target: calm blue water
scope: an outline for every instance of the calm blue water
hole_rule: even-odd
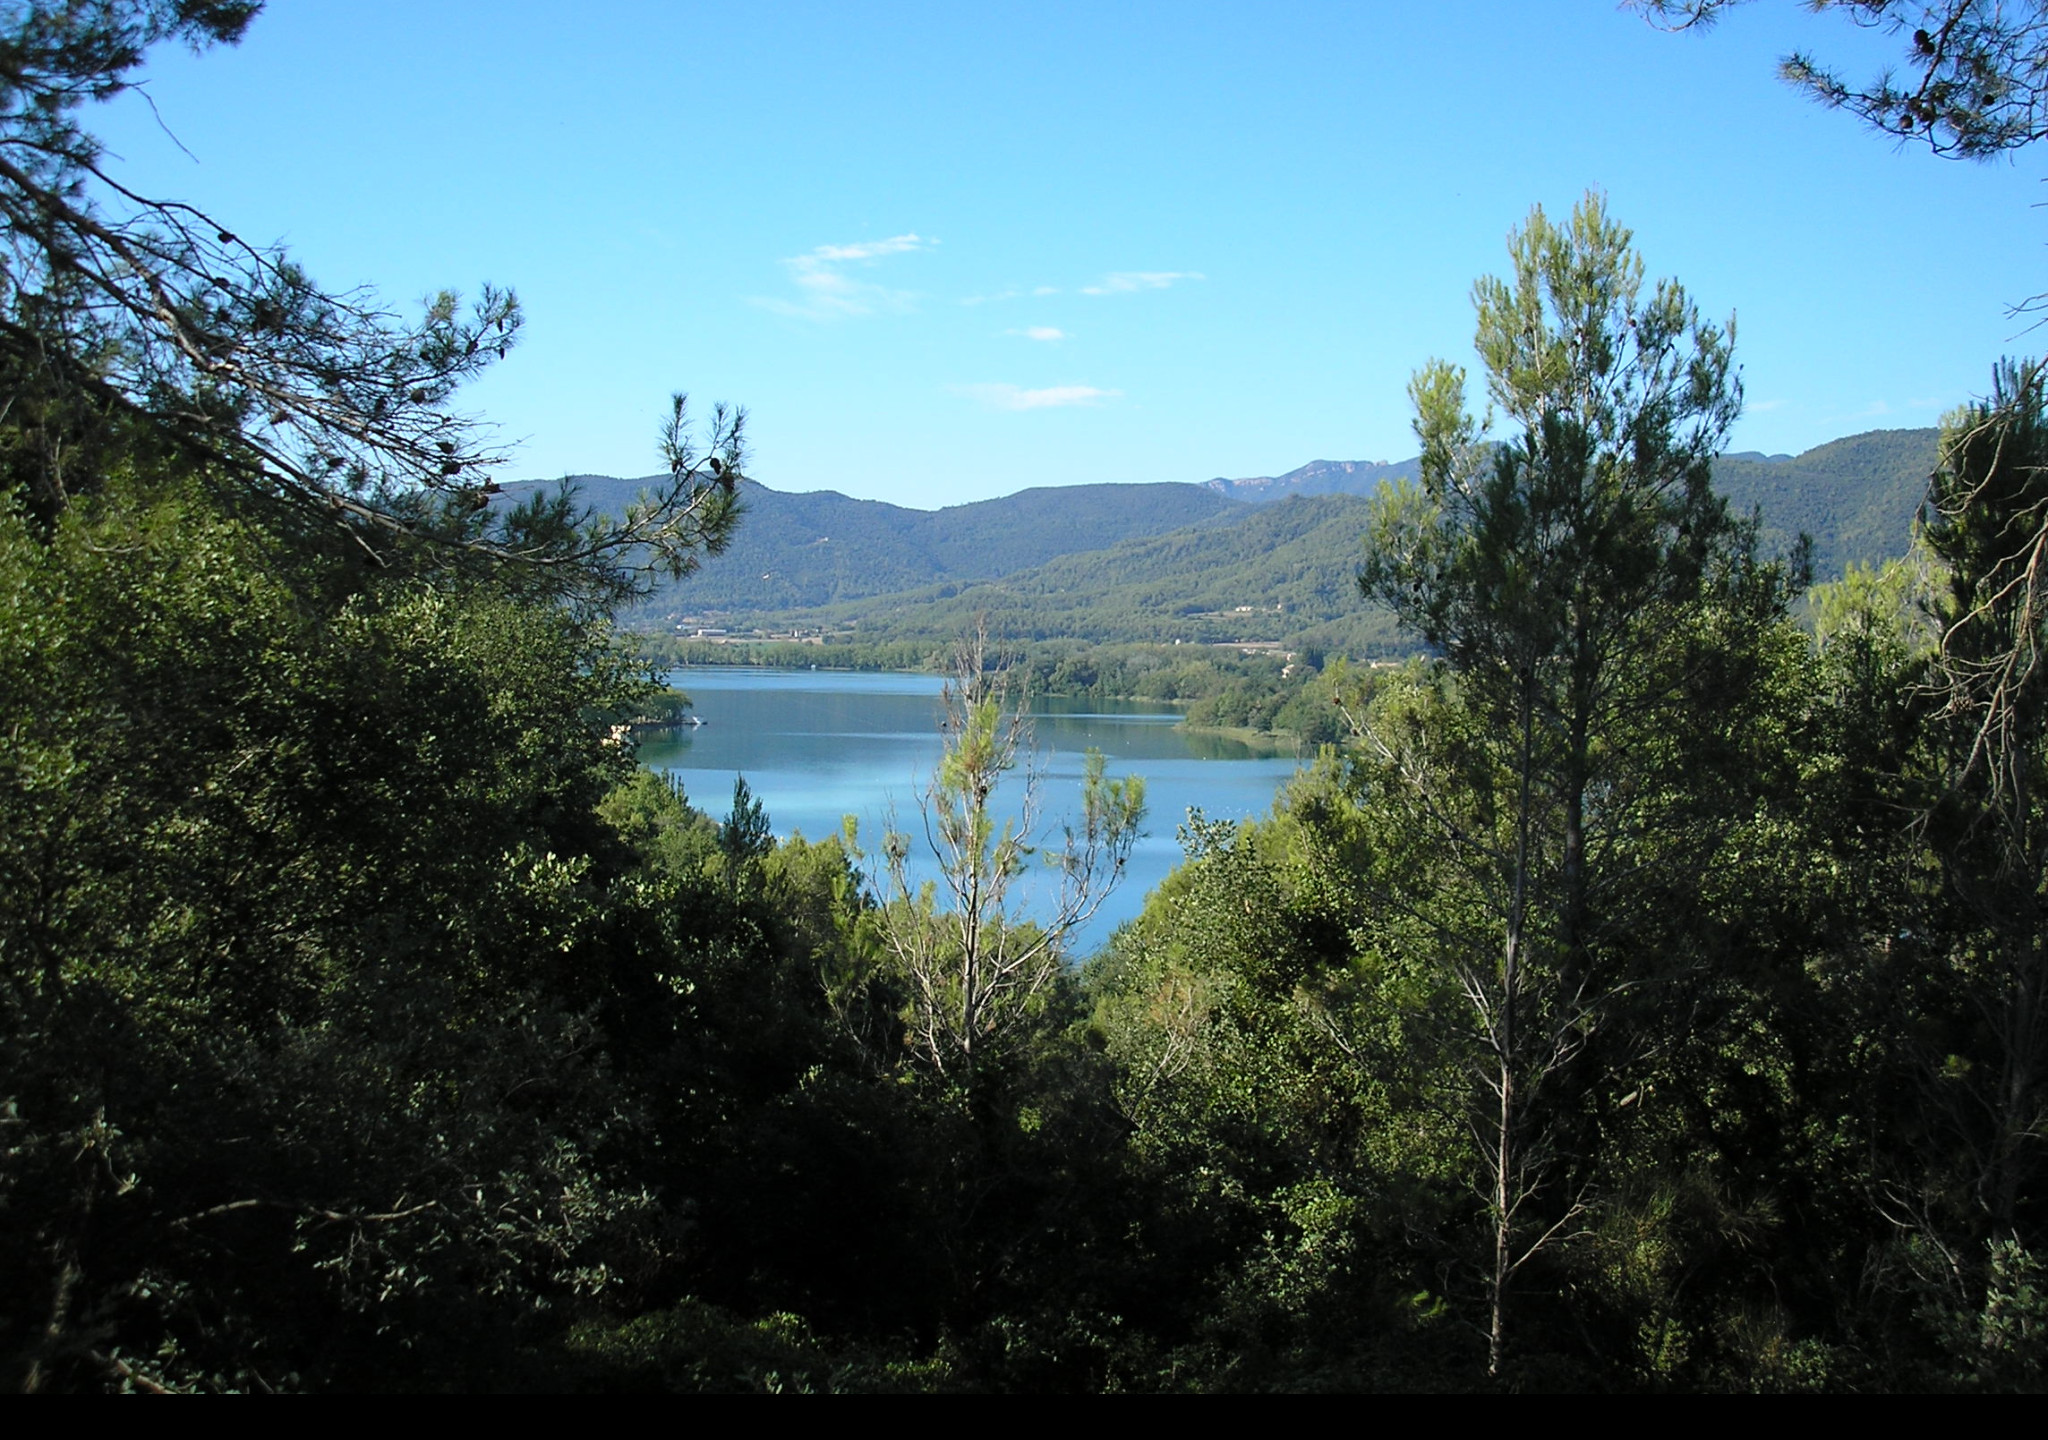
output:
[[[938,676],[690,666],[671,673],[668,681],[690,695],[703,727],[647,734],[638,751],[644,765],[679,776],[693,804],[718,818],[728,812],[735,773],[744,773],[779,836],[799,832],[812,839],[839,832],[842,815],[857,816],[864,844],[873,849],[893,809],[898,828],[919,835],[917,795],[941,753]],[[1041,817],[1055,834],[1061,818],[1078,815],[1084,753],[1092,747],[1105,753],[1111,778],[1140,774],[1147,786],[1147,820],[1121,885],[1075,941],[1076,953],[1087,953],[1142,907],[1143,898],[1181,858],[1173,833],[1191,805],[1216,819],[1263,815],[1298,761],[1256,755],[1235,742],[1177,731],[1178,714],[1139,704],[1050,700],[1033,702]],[[1024,781],[1015,771],[1004,785],[1013,805]],[[1020,890],[1026,910],[1050,890]]]

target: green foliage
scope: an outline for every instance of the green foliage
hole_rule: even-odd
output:
[[[1498,735],[1472,688],[1432,667],[1284,674],[1271,657],[1048,646],[1027,663],[1082,696],[1169,690],[1209,706],[1315,702],[1358,718],[1256,825],[1187,821],[1184,862],[1083,977],[1053,965],[969,1088],[920,1058],[915,984],[846,838],[779,842],[750,792],[716,822],[613,738],[651,693],[605,630],[515,588],[373,573],[142,451],[48,524],[15,510],[0,529],[0,868],[6,1237],[0,1248],[10,1378],[46,1389],[1174,1390],[1482,1388],[1489,1265],[1486,1138],[1471,1127],[1469,1006],[1444,947],[1496,924],[1497,901],[1458,839],[1501,824]],[[1622,978],[1530,1120],[1570,1228],[1517,1273],[1522,1338],[1499,1382],[1530,1389],[2025,1389],[2039,1372],[2038,1179],[2023,1165],[1987,1171],[1986,1078],[2008,1075],[2015,1031],[1988,1023],[2011,952],[1963,887],[1998,879],[1999,853],[1932,799],[1966,769],[1968,724],[1941,720],[1931,687],[1974,554],[1936,530],[1944,545],[1817,592],[1812,637],[1719,603],[1669,611],[1613,693],[1648,719],[1604,731],[1599,973]],[[1001,777],[1002,712],[985,696],[967,709],[947,784],[966,797]],[[1127,829],[1136,801],[1098,770],[1075,839]],[[1004,917],[984,940],[1036,945],[1045,931]],[[1985,1219],[2002,1174],[2012,1176],[2010,1224]]]
[[[2005,1392],[2040,1393],[2048,1379],[2048,1286],[2043,1285],[2043,1268],[2039,1260],[2013,1238],[1989,1241],[1983,1304],[1977,1314],[1945,1316],[1944,1339],[1958,1366],[1957,1381],[1966,1388]]]
[[[2044,955],[2039,894],[2048,865],[2048,820],[2041,800],[2048,777],[2048,672],[2041,663],[2045,613],[2040,582],[2044,462],[2048,462],[2048,411],[2039,364],[1999,366],[1990,400],[1952,415],[1944,430],[1944,462],[1931,484],[1926,542],[1943,592],[1927,608],[1938,627],[1938,643],[1920,646],[1911,698],[1917,745],[1901,768],[1907,799],[1923,817],[1926,858],[1939,866],[1939,885],[1920,884],[1922,965],[1933,990],[1919,1024],[1898,1043],[1897,1063],[1928,1092],[1890,1163],[1904,1270],[1943,1293],[1949,1312],[1989,1310],[2002,1282],[1981,1257],[2016,1264],[2042,1242],[2037,1196],[2048,1162],[2042,1143],[2042,1116],[2048,1112],[2048,955]]]
[[[1019,642],[1048,639],[1151,643],[1265,641],[1320,635],[1323,646],[1376,655],[1395,645],[1384,619],[1357,616],[1350,602],[1355,545],[1365,501],[1335,494],[1245,508],[1173,529],[1128,526],[1129,537],[1101,549],[1058,551],[1026,568],[973,567],[941,582],[894,588],[880,578],[857,599],[789,606],[736,595],[721,626],[788,634],[791,628],[821,629],[836,643],[855,633],[862,642],[943,647],[986,615],[990,630]],[[642,611],[633,623],[654,629],[677,610],[666,604],[658,614]],[[1173,516],[1173,505],[1132,504],[1136,515]],[[796,663],[831,663],[809,648],[792,655]],[[1061,529],[1039,526],[1041,534],[1066,535]],[[1131,490],[1196,488],[1145,485]]]
[[[1467,1106],[1481,1145],[1491,1243],[1489,1373],[1504,1372],[1510,1295],[1520,1274],[1552,1243],[1575,1234],[1598,1176],[1587,1091],[1600,1066],[1623,1066],[1658,1041],[1615,1022],[1625,1000],[1697,963],[1685,932],[1668,930],[1744,809],[1746,760],[1733,738],[1747,728],[1761,660],[1789,600],[1780,572],[1756,560],[1754,526],[1736,522],[1710,484],[1712,462],[1741,405],[1728,331],[1703,321],[1675,281],[1645,287],[1642,263],[1594,193],[1560,227],[1538,208],[1510,239],[1513,275],[1476,284],[1477,340],[1491,400],[1521,431],[1498,447],[1480,443],[1491,420],[1467,412],[1463,371],[1432,361],[1410,384],[1423,451],[1421,484],[1397,486],[1377,503],[1360,588],[1392,609],[1438,657],[1411,694],[1386,694],[1363,727],[1376,785],[1402,811],[1415,856],[1388,888],[1391,907],[1424,923],[1407,942],[1442,973],[1453,1000],[1439,1023],[1466,1034]]]
[[[1394,643],[1384,626],[1375,632],[1351,615],[1352,556],[1365,502],[1345,495],[1290,500],[1258,508],[1235,524],[1195,526],[1058,559],[991,583],[962,586],[949,596],[930,588],[875,603],[821,610],[803,618],[829,626],[857,620],[863,633],[886,639],[955,631],[983,612],[996,632],[1025,640],[1053,638],[1191,643],[1287,639],[1317,626],[1356,637],[1345,645],[1356,654],[1381,653]]]
[[[1365,941],[1355,867],[1375,864],[1370,826],[1345,796],[1344,772],[1333,759],[1297,781],[1271,824],[1239,828],[1191,815],[1181,835],[1190,857],[1090,971],[1095,1024],[1119,1065],[1119,1103],[1133,1124],[1136,1157],[1167,1191],[1158,1230],[1159,1262],[1187,1274],[1186,1330],[1172,1361],[1200,1389],[1465,1386],[1434,1262],[1407,1242],[1413,1233],[1437,1231],[1469,1208],[1459,1175],[1472,1158],[1464,1129],[1430,1097],[1442,1080],[1410,1031],[1427,977]]]
[[[642,631],[635,636],[636,644],[652,666],[664,668],[686,666],[765,666],[796,669],[813,668],[861,671],[939,671],[945,666],[946,648],[940,642],[860,643],[815,644],[810,642],[753,640],[730,643],[692,639]]]
[[[1713,483],[1737,516],[1760,513],[1759,545],[1768,553],[1789,553],[1802,535],[1812,538],[1814,573],[1821,578],[1834,578],[1856,565],[1878,565],[1907,553],[1913,522],[1939,458],[1938,430],[1926,429],[1875,431],[1835,440],[1789,458],[1723,454],[1714,460]]]
[[[590,1163],[616,1101],[588,1054],[593,991],[579,962],[596,918],[593,806],[631,764],[592,721],[636,697],[632,670],[604,637],[561,613],[459,588],[355,590],[336,569],[219,512],[198,482],[131,478],[66,511],[46,543],[14,512],[0,531],[0,703],[5,705],[4,935],[8,1160],[10,1348],[38,1383],[81,1384],[126,1364],[176,1384],[336,1383],[396,1342],[376,1338],[500,1295],[498,1328],[566,1296],[601,1293],[629,1268],[645,1197]],[[297,1338],[357,1314],[358,1341],[320,1356]],[[458,1347],[439,1359],[455,1375],[469,1362]]]
[[[783,1313],[748,1322],[697,1301],[686,1300],[666,1310],[650,1313],[611,1327],[587,1322],[572,1333],[567,1347],[580,1364],[575,1388],[610,1392],[805,1394],[941,1392],[952,1387],[944,1360],[888,1357],[822,1343],[800,1316]]]
[[[773,848],[773,838],[764,806],[753,795],[744,775],[735,777],[731,808],[726,819],[719,827],[719,844],[732,871],[739,874],[749,863],[757,862]]]
[[[1865,0],[1810,0],[1809,9],[1841,11],[1858,27],[1879,30],[1896,41],[1906,66],[1903,75],[1888,66],[1860,88],[1808,52],[1796,52],[1780,61],[1781,76],[1825,105],[1846,109],[1882,135],[1924,141],[1935,154],[1983,160],[2030,145],[2044,135],[2044,73],[2048,71],[2042,7],[2032,3],[1985,6],[1970,0],[1909,0],[1905,3]],[[1741,0],[1632,0],[1656,22],[1675,29],[1708,25]]]

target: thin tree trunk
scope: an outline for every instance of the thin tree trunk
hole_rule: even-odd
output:
[[[2036,1130],[2044,972],[2043,939],[2038,918],[2032,923],[2014,927],[2008,943],[2012,966],[2002,1001],[2002,1060],[1995,1136],[1987,1207],[1994,1230],[2012,1232],[2033,1158],[2026,1152],[2039,1143]],[[2030,895],[2022,903],[2037,904]]]
[[[1510,1179],[1513,1168],[1513,1112],[1514,1092],[1512,1067],[1504,1058],[1499,1068],[1500,1101],[1495,1162],[1495,1248],[1489,1332],[1489,1375],[1497,1377],[1501,1373],[1506,1339],[1506,1300],[1512,1260],[1512,1241]]]
[[[1489,1337],[1489,1375],[1499,1376],[1505,1352],[1507,1291],[1513,1268],[1513,1215],[1516,1166],[1515,1141],[1516,1072],[1519,1058],[1518,1017],[1522,954],[1526,931],[1532,822],[1531,809],[1534,778],[1534,674],[1523,681],[1515,851],[1508,922],[1502,966],[1500,1012],[1496,1027],[1499,1106],[1496,1124],[1494,1195],[1495,1244]]]
[[[2048,965],[2044,965],[2042,919],[2035,887],[2040,871],[2040,849],[2031,809],[2030,768],[2023,759],[2011,766],[2014,776],[2007,803],[2006,836],[2007,895],[2004,945],[2008,967],[1999,1007],[2001,1058],[1990,1174],[1985,1189],[1986,1208],[1994,1231],[2012,1232],[2032,1157],[2025,1152],[2036,1142],[2036,1094],[2040,1061],[2043,987]],[[2036,734],[2039,725],[2029,713],[2020,726],[2021,734]]]
[[[1563,899],[1559,940],[1563,951],[1567,986],[1575,989],[1584,977],[1584,937],[1588,887],[1585,853],[1585,800],[1590,770],[1592,695],[1597,661],[1582,617],[1574,624],[1574,675],[1570,694],[1563,799]]]

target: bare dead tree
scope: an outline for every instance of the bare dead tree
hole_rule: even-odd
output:
[[[2048,669],[2043,660],[2048,594],[2048,363],[2001,365],[1989,400],[1960,411],[1945,428],[1942,462],[1930,486],[1927,544],[1947,568],[1948,596],[1939,610],[1940,638],[1928,680],[1942,765],[1941,790],[1922,818],[1971,936],[1955,957],[1956,993],[1974,1009],[1992,1052],[1965,1082],[1934,1087],[1966,1098],[1949,1128],[1958,1154],[1968,1154],[1972,1207],[1995,1232],[2008,1229],[2043,1162],[2048,1138],[2048,914],[2041,902],[2041,877],[2048,872],[2048,824],[2041,799],[2048,787]]]
[[[1961,774],[1984,776],[1995,799],[2023,793],[2031,725],[2039,719],[2034,699],[2042,675],[2044,622],[2048,622],[2048,426],[2041,417],[2048,402],[2048,363],[2037,361],[2000,367],[1989,402],[1960,411],[1943,436],[1942,461],[1930,487],[1931,534],[1949,550],[1952,612],[1943,620],[1935,678],[1943,719],[1969,733]]]

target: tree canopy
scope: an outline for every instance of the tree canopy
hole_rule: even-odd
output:
[[[680,396],[660,435],[667,475],[615,518],[580,509],[560,493],[495,507],[493,473],[508,458],[487,427],[455,407],[458,390],[517,342],[521,313],[512,291],[486,283],[471,304],[443,290],[410,320],[389,312],[369,289],[325,290],[279,247],[257,244],[189,205],[140,193],[111,175],[81,112],[130,88],[150,47],[180,41],[198,48],[238,41],[260,7],[237,0],[20,0],[0,15],[0,209],[6,244],[0,267],[0,353],[21,438],[6,456],[31,507],[46,517],[93,483],[120,426],[139,426],[154,442],[202,460],[250,496],[340,529],[373,563],[456,563],[467,557],[522,564],[533,583],[616,594],[649,569],[682,575],[724,544],[737,511],[734,486],[743,458],[744,416],[720,407],[696,440]]]
[[[1838,14],[1854,25],[1899,39],[1903,72],[1887,69],[1864,81],[1853,81],[1815,55],[1797,51],[1780,62],[1783,78],[1825,104],[1848,111],[1881,133],[1924,143],[1935,153],[1983,161],[2028,145],[2048,135],[2048,8],[2034,0],[1810,0],[1809,9]],[[1746,0],[1631,0],[1655,23],[1676,29],[1704,27]]]

